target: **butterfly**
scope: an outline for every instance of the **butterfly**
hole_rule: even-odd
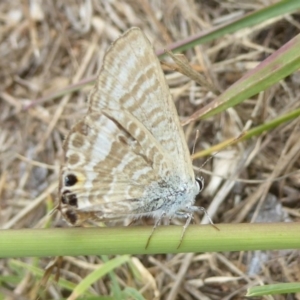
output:
[[[80,225],[87,221],[96,220],[105,222],[123,220],[128,218],[137,219],[146,216],[154,218],[156,222],[148,241],[162,218],[185,218],[186,221],[181,239],[195,212],[202,211],[207,214],[205,209],[194,205],[196,195],[204,188],[203,178],[195,178],[190,155],[182,127],[159,61],[148,39],[139,28],[131,28],[112,44],[105,55],[103,65],[95,84],[88,97],[89,108],[87,113],[71,130],[64,143],[65,161],[61,169],[59,188],[59,209],[66,221],[72,225]]]

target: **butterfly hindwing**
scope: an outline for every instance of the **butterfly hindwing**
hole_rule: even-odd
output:
[[[162,148],[144,126],[140,124],[129,114],[125,112],[110,112],[109,116],[104,110],[102,114],[96,113],[89,114],[73,128],[65,142],[66,154],[64,167],[62,167],[60,189],[62,205],[77,211],[87,211],[98,210],[102,207],[102,211],[110,206],[109,210],[116,210],[111,212],[117,214],[118,207],[116,201],[123,207],[122,213],[130,214],[139,209],[138,203],[133,207],[124,208],[125,201],[139,199],[145,196],[146,188],[153,182],[159,181],[161,177],[167,178],[170,162],[165,160]],[[74,182],[69,182],[72,177]],[[140,202],[140,207],[144,204]]]

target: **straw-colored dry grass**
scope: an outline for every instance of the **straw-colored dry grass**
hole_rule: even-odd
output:
[[[0,38],[0,167],[0,226],[5,229],[43,227],[47,226],[47,212],[55,205],[63,138],[71,127],[86,111],[86,97],[91,85],[82,85],[74,93],[68,88],[92,80],[101,66],[103,56],[109,44],[130,27],[139,26],[153,43],[156,49],[162,49],[167,45],[264,7],[273,1],[146,1],[33,1],[28,2],[21,1],[0,1]],[[140,279],[126,267],[118,269],[115,275],[121,287],[131,287],[141,291],[146,299],[242,299],[247,287],[263,283],[288,282],[300,280],[298,252],[260,252],[248,253],[190,254],[139,256],[132,261],[141,272]],[[296,120],[263,135],[225,150],[204,167],[225,178],[235,172],[238,179],[263,180],[255,183],[238,181],[215,208],[214,219],[216,223],[242,222],[273,222],[299,220],[299,173],[294,172],[299,169],[299,152],[294,156],[289,155],[291,149],[300,138],[299,124]],[[207,80],[220,92],[226,89],[250,69],[297,34],[300,28],[299,15],[283,17],[242,30],[189,50],[185,54],[193,67],[206,76]],[[246,124],[250,128],[273,118],[292,108],[299,108],[299,71],[264,92],[225,112],[204,121],[191,123],[185,127],[187,138],[192,149],[196,129],[201,130],[195,152],[240,134]],[[50,281],[45,289],[38,287],[39,280],[20,268],[12,267],[10,259],[0,261],[1,282],[0,299],[36,299],[38,293],[42,299],[59,299],[70,294],[66,289]],[[213,94],[180,73],[167,71],[167,79],[181,116],[187,117],[214,98]],[[61,268],[61,277],[77,283],[103,261],[103,257],[66,257]],[[197,203],[208,208],[220,186],[219,177],[205,176],[207,186]],[[98,282],[89,290],[94,294],[110,295],[112,278],[107,276]],[[56,214],[50,226],[66,226]],[[266,186],[265,179],[288,175],[285,179],[270,182]],[[45,258],[36,265],[43,269],[50,260]],[[61,91],[65,92],[54,99],[51,95]],[[194,164],[200,166],[202,161],[195,159]],[[34,260],[25,259],[28,264],[35,264]],[[300,299],[299,295],[294,295],[294,299]],[[11,282],[8,276],[14,276]],[[286,299],[279,296],[275,299]]]

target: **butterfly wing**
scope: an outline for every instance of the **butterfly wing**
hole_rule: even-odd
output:
[[[106,54],[103,66],[95,85],[90,94],[89,101],[91,111],[113,110],[121,111],[125,110],[132,114],[140,123],[144,125],[165,150],[165,155],[172,157],[173,162],[173,170],[185,179],[184,177],[194,178],[194,174],[189,153],[182,128],[180,123],[176,109],[158,59],[150,42],[139,28],[133,28],[128,31],[112,45]]]
[[[152,182],[158,182],[162,176],[168,177],[171,163],[164,156],[163,150],[154,138],[150,135],[145,127],[137,122],[128,112],[110,112],[109,116],[104,109],[101,113],[91,113],[87,115],[72,129],[65,142],[65,163],[61,170],[60,191],[60,208],[66,219],[75,224],[79,224],[88,219],[111,219],[130,214],[139,213],[142,204],[137,200],[145,196],[145,188]]]
[[[127,32],[112,45],[105,56],[104,63],[94,87],[89,96],[89,110],[87,114],[70,132],[65,142],[65,163],[61,170],[60,191],[60,209],[67,220],[72,224],[79,224],[88,219],[97,219],[108,220],[121,218],[127,215],[137,215],[153,209],[152,202],[156,202],[169,193],[168,189],[161,188],[161,192],[151,192],[150,198],[147,187],[158,182],[167,182],[169,177],[174,174],[186,181],[191,182],[194,178],[190,157],[181,126],[163,73],[158,60],[149,41],[138,28],[133,28]],[[176,179],[173,185],[181,184]],[[147,203],[140,200],[149,199]]]

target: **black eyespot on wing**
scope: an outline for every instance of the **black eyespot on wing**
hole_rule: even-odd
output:
[[[65,216],[69,223],[73,225],[75,225],[77,221],[77,217],[76,213],[72,210],[68,210],[65,212]]]
[[[65,178],[65,180],[64,178],[65,186],[72,186],[76,184],[78,180],[77,181],[77,177],[73,174],[68,174]]]
[[[203,190],[204,186],[204,178],[202,177],[197,178],[195,179],[198,185],[199,189],[199,193]]]
[[[64,204],[68,204],[72,206],[76,206],[77,208],[78,200],[76,194],[72,193],[70,192],[72,191],[66,190],[62,193],[61,200],[61,202]]]
[[[76,194],[70,194],[68,197],[68,201],[69,205],[74,206],[78,207],[77,206],[77,200],[78,202]]]

